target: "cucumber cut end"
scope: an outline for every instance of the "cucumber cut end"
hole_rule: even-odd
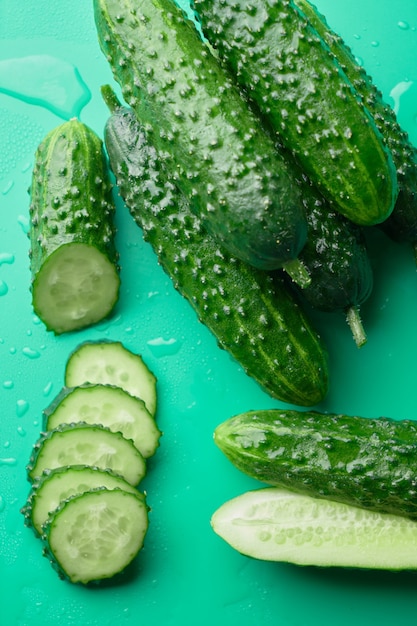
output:
[[[116,267],[106,256],[93,246],[82,243],[68,243],[59,247],[50,255],[37,274],[32,284],[32,302],[35,313],[44,322],[48,329],[57,334],[77,330],[94,324],[108,316],[117,302],[120,284],[120,278]]]
[[[73,583],[87,584],[112,577],[120,573],[131,563],[143,546],[148,526],[148,509],[143,499],[131,493],[120,490],[97,489],[87,492],[66,501],[48,520],[44,536],[45,546],[45,556],[49,557],[59,574]]]

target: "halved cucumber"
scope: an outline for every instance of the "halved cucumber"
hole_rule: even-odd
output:
[[[94,466],[104,469],[108,468],[121,475],[132,485],[136,486],[146,474],[146,461],[134,445],[132,440],[127,439],[120,433],[116,433],[103,426],[81,423],[62,426],[42,434],[35,446],[27,468],[29,481],[33,481],[41,476],[44,471],[64,466],[80,464]]]
[[[25,525],[32,528],[37,536],[42,536],[42,526],[47,520],[49,515],[56,510],[61,503],[71,497],[93,489],[103,487],[109,489],[119,488],[132,493],[137,493],[136,488],[131,485],[125,479],[108,469],[104,470],[99,468],[83,465],[59,467],[45,473],[33,485],[26,502],[21,511],[25,518]]]
[[[372,511],[330,500],[315,498],[272,487],[247,492],[223,504],[212,516],[211,523],[213,530],[235,549],[244,555],[261,560],[289,562],[300,565],[330,566],[394,570],[417,569],[417,523],[404,517]]]
[[[148,508],[143,494],[133,493],[118,489],[113,490],[99,489],[85,492],[67,500],[48,518],[44,533],[45,548],[44,552],[60,575],[74,583],[87,583],[112,577],[124,570],[131,562],[142,548],[148,527]]]
[[[85,383],[97,384],[108,384],[120,387],[132,395],[142,399],[153,417],[156,411],[156,378],[144,362],[141,356],[130,351],[120,341],[103,341],[87,341],[78,346],[70,356],[67,362],[65,373],[65,385],[69,387],[79,386]]]
[[[114,432],[120,432],[128,439],[132,439],[135,445],[145,458],[152,456],[159,445],[159,440],[161,433],[154,419],[147,409],[144,401],[116,386],[99,384],[86,384],[71,388],[64,388],[53,401],[44,411],[44,430],[51,430],[65,423],[74,423],[81,422],[104,425]]]

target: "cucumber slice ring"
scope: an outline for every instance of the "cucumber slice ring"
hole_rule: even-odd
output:
[[[86,492],[65,501],[50,517],[45,525],[45,533],[44,537],[45,547],[44,554],[48,557],[60,576],[72,582],[85,584],[112,577],[121,572],[131,563],[143,546],[148,526],[148,508],[143,495],[130,493],[119,489],[113,490],[99,489]]]

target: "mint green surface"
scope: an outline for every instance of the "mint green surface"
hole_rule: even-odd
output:
[[[177,294],[121,202],[117,214],[122,286],[120,302],[112,319],[89,330],[55,338],[32,313],[29,288],[28,238],[28,194],[33,156],[38,143],[51,128],[76,114],[101,135],[107,114],[99,93],[100,85],[113,79],[97,42],[90,1],[3,0],[0,4],[0,463],[0,623],[5,626],[128,626],[147,624],[158,626],[249,626],[410,625],[417,621],[417,573],[402,573],[325,570],[254,561],[235,552],[210,530],[210,516],[224,501],[258,485],[234,469],[212,442],[214,426],[237,412],[276,405],[216,344],[215,340],[198,321],[187,303]],[[41,553],[40,543],[24,525],[20,511],[28,492],[25,467],[41,426],[41,413],[62,387],[65,362],[70,352],[84,339],[115,339],[141,354],[157,376],[159,397],[158,422],[164,434],[143,485],[151,507],[150,526],[144,549],[132,568],[116,583],[87,589],[61,581]],[[331,391],[320,409],[372,417],[417,418],[417,272],[410,246],[394,244],[378,231],[371,231],[370,242],[375,271],[375,292],[362,310],[369,344],[357,350],[341,315],[313,315],[330,349]],[[398,113],[399,121],[417,144],[417,0],[317,0],[317,5],[353,49]]]

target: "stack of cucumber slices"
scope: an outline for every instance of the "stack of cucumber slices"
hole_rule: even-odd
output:
[[[156,378],[139,355],[130,351],[118,341],[82,342],[69,357],[65,370],[65,386],[43,414],[43,431],[34,446],[27,468],[27,474],[31,487],[27,500],[22,509],[26,523],[43,542],[44,552],[60,576],[74,583],[88,583],[112,577],[125,569],[137,555],[143,546],[148,527],[148,507],[145,495],[137,489],[146,472],[148,459],[156,452],[162,434],[155,421],[156,403]]]

